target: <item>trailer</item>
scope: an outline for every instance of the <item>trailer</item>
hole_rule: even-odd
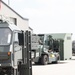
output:
[[[48,35],[48,34],[32,34],[32,37],[31,37],[31,50],[32,50],[32,60],[35,64],[38,64],[39,63],[39,64],[42,64],[45,65],[49,63],[55,62],[56,63],[58,62],[58,59],[59,59],[59,53],[58,53],[59,51],[58,51],[59,50],[59,46],[58,43],[55,43],[58,41],[55,42],[55,40],[52,37],[51,35]],[[54,47],[54,45],[58,45]],[[57,46],[58,46],[58,47]],[[57,49],[58,48],[58,49]]]
[[[21,28],[19,28],[15,25],[9,21],[9,20],[2,16],[0,17],[2,17],[0,21],[0,75],[32,75],[32,69],[31,54],[31,33],[28,31],[23,31],[19,29]]]

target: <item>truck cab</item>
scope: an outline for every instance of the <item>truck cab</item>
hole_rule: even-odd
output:
[[[0,20],[0,75],[19,75],[17,74],[21,75],[31,75],[32,73],[31,74],[29,73],[33,71],[31,70],[32,66],[31,65],[30,55],[31,57],[29,49],[30,50],[31,50],[30,45],[32,45],[28,43],[30,38],[29,39],[29,34],[27,30],[27,33],[26,33],[18,28],[17,26],[12,23],[10,23],[6,21]],[[27,69],[31,71],[28,72],[24,71],[24,69],[27,70],[24,68],[29,68],[27,67],[31,67],[31,68]],[[26,42],[26,37],[28,39]],[[25,67],[23,68],[21,70],[21,67]],[[20,63],[20,68],[19,66]],[[26,34],[28,35],[25,35]],[[20,73],[21,72],[23,73]]]

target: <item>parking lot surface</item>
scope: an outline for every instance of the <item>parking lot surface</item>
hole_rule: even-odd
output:
[[[58,64],[54,64],[42,65],[33,65],[32,68],[33,74],[31,75],[75,75],[75,58],[74,56],[72,60],[59,61]]]

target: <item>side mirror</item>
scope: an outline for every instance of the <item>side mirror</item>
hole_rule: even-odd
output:
[[[24,45],[24,36],[23,31],[22,33],[18,33],[19,45]]]

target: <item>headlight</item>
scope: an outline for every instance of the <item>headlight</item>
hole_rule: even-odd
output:
[[[6,53],[8,54],[9,57],[11,54],[11,52]]]

